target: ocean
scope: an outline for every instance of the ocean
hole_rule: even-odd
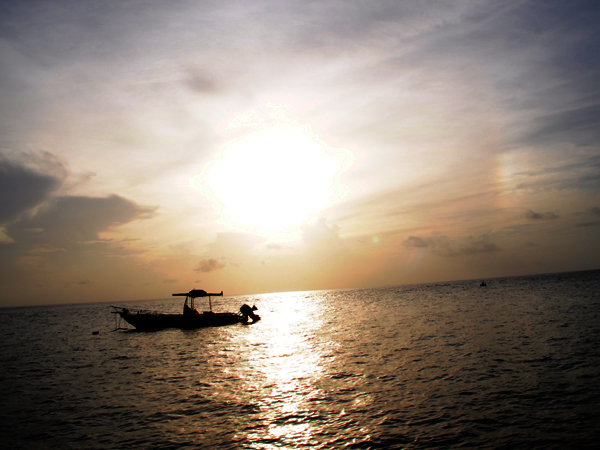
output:
[[[108,303],[0,309],[0,447],[10,449],[214,449],[455,449],[591,449],[600,446],[600,271],[489,279],[485,288],[476,280],[363,289],[300,292],[216,298],[212,309],[237,311],[243,303],[255,304],[263,320],[254,324],[192,330],[166,330],[155,332],[113,331],[117,323]],[[118,304],[134,311],[141,309],[180,312],[183,298]]]

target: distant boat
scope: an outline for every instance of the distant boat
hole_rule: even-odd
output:
[[[203,290],[194,289],[186,293],[176,293],[171,295],[176,296],[185,296],[186,298],[183,308],[183,314],[170,314],[142,311],[132,312],[126,308],[112,306],[113,309],[112,313],[117,314],[124,320],[140,331],[154,331],[168,328],[189,329],[228,325],[238,323],[248,323],[249,318],[253,324],[261,318],[255,314],[256,306],[251,307],[245,304],[240,309],[240,313],[225,312],[219,313],[213,313],[212,308],[211,296],[223,296],[223,290],[219,293],[208,293]],[[209,297],[209,311],[205,311],[201,314],[195,309],[194,300],[200,297]]]
[[[487,286],[486,282],[482,281],[479,286],[481,287],[485,287]]]

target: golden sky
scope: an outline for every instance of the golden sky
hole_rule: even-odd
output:
[[[260,1],[43,1],[2,2],[0,15],[0,306],[162,298],[197,287],[230,295],[286,291],[350,288],[600,268],[600,6],[594,1]]]

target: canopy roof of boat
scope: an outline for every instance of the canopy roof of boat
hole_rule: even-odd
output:
[[[183,296],[193,298],[212,296],[223,296],[223,290],[219,293],[207,293],[206,291],[199,289],[194,289],[186,293],[175,293],[171,295],[174,296]]]

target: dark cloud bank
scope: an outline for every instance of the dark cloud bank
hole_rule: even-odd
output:
[[[0,157],[0,225],[4,230],[4,238],[0,245],[0,270],[5,276],[4,285],[23,285],[28,286],[56,270],[73,269],[79,278],[68,281],[68,285],[87,286],[95,283],[94,277],[100,276],[103,270],[113,270],[118,266],[127,263],[122,260],[136,252],[100,237],[101,233],[135,220],[151,217],[156,209],[142,206],[130,200],[117,195],[97,197],[60,195],[59,191],[68,175],[67,167],[49,154],[27,155],[22,154],[12,158]],[[122,259],[116,262],[115,257]]]
[[[18,239],[23,237],[22,233],[27,230],[39,230],[60,241],[72,241],[74,235],[76,241],[87,241],[99,239],[97,234],[112,227],[138,219],[150,217],[155,209],[137,205],[132,201],[116,195],[105,197],[71,196],[52,196],[64,182],[68,174],[66,166],[48,152],[37,155],[19,155],[15,158],[0,157],[0,224],[5,226],[10,237]]]
[[[18,218],[20,214],[38,205],[48,198],[50,194],[60,187],[66,177],[67,171],[63,164],[46,152],[37,156],[25,155],[10,159],[0,155],[0,224],[6,223]]]

